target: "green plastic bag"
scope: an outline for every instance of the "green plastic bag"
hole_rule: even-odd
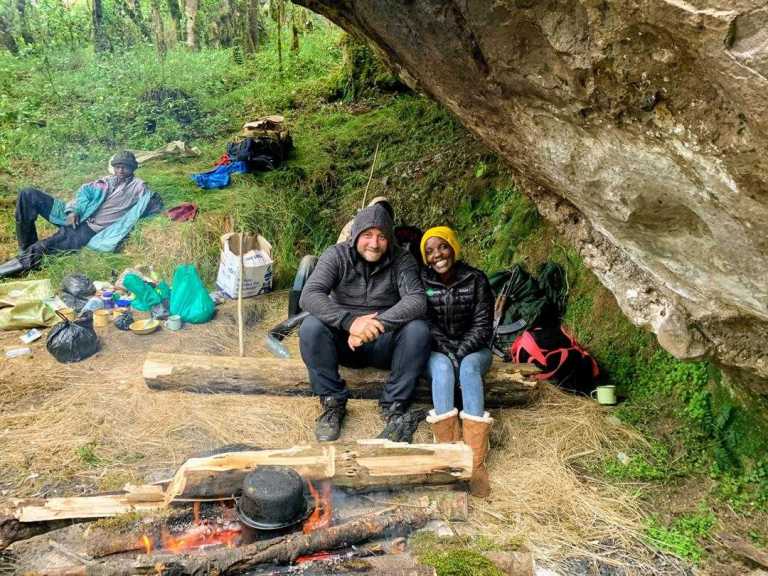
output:
[[[173,277],[170,304],[170,314],[179,315],[183,321],[195,324],[208,322],[215,314],[215,304],[209,295],[193,264],[185,264],[177,267]]]
[[[124,287],[132,293],[135,297],[131,305],[135,309],[141,311],[148,311],[170,296],[170,289],[165,282],[160,282],[156,288],[135,274],[127,274],[123,280]]]

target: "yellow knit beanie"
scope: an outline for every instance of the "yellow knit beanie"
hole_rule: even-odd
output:
[[[425,248],[427,240],[432,237],[437,237],[446,241],[452,248],[454,252],[454,257],[457,261],[460,257],[461,247],[454,230],[446,226],[438,226],[429,229],[423,234],[420,245],[421,252],[424,263],[427,264],[426,257]]]

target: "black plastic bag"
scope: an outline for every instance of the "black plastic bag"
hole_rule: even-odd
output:
[[[96,291],[95,287],[89,278],[82,274],[77,273],[66,276],[63,280],[61,285],[62,293],[61,298],[69,307],[78,312],[81,310],[88,300]]]
[[[125,331],[129,330],[131,325],[134,321],[133,314],[129,311],[125,311],[117,317],[114,321],[114,325],[119,329]]]
[[[99,340],[92,326],[91,318],[73,322],[68,320],[63,321],[52,328],[47,339],[46,346],[48,351],[61,363],[79,362],[95,354],[100,348]]]

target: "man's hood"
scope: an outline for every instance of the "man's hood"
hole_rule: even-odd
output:
[[[389,250],[391,250],[394,243],[394,225],[391,217],[388,211],[382,206],[377,204],[362,209],[354,218],[351,230],[350,241],[353,247],[356,245],[359,235],[366,230],[370,228],[378,228],[383,232],[389,243]]]

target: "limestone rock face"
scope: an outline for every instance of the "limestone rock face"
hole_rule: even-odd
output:
[[[755,375],[768,379],[768,161],[768,4],[762,0],[300,0],[302,4],[325,15],[345,29],[367,36],[404,80],[447,106],[462,122],[517,169],[524,187],[541,209],[577,247],[632,321],[653,330],[664,347],[680,358],[715,356],[725,365],[749,369]]]

